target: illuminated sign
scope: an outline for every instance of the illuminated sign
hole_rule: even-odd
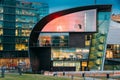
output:
[[[45,26],[42,30],[42,32],[96,32],[96,9],[91,9],[93,10],[89,10],[81,11],[65,15],[54,19],[47,24]]]

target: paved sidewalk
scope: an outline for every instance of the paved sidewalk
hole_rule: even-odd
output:
[[[50,71],[46,72],[45,71],[44,75],[56,76],[61,77],[68,77],[72,80],[120,80],[120,71],[78,71],[80,72],[71,71],[57,72],[58,71],[54,72],[48,72]]]

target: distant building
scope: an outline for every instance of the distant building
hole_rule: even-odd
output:
[[[117,14],[112,14],[111,19],[116,22],[120,23],[120,14],[115,15]]]
[[[49,9],[48,4],[44,3],[34,2],[29,2],[17,0],[0,0],[0,67],[3,64],[5,64],[8,68],[17,66],[18,63],[25,62],[29,66],[30,61],[29,63],[28,46],[29,36],[32,29],[38,21],[49,13]]]
[[[105,69],[108,70],[120,70],[120,36],[119,38],[120,34],[120,32],[119,34],[120,29],[119,27],[120,23],[116,22],[114,23],[118,25],[117,26],[115,25],[110,28],[113,28],[109,30],[107,42],[108,45],[107,46],[106,54]]]

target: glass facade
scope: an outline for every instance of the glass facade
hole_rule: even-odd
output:
[[[50,46],[55,47],[53,46],[60,47],[65,47],[66,46],[67,47],[68,46],[68,42],[69,34],[67,33],[40,33],[39,40],[38,38],[40,47],[45,46]]]
[[[62,16],[51,21],[46,25],[44,27],[40,33],[38,39],[37,46],[42,47],[51,47],[51,60],[53,64],[52,63],[53,68],[57,68],[56,67],[60,68],[66,67],[71,68],[77,71],[81,70],[85,70],[85,69],[87,66],[87,62],[90,50],[91,41],[93,32],[95,32],[97,31],[96,26],[96,9],[90,9],[92,10],[87,10],[81,11],[66,15]],[[84,33],[78,33],[77,35],[70,32],[86,32]],[[75,45],[81,45],[79,46],[74,46],[74,41],[75,42],[78,42]],[[93,17],[93,21],[89,20],[92,18],[90,17]],[[73,39],[77,39],[79,41],[77,41]],[[70,44],[73,43],[73,45]],[[78,37],[73,37],[76,36]],[[78,26],[79,28],[77,28]],[[80,30],[78,29],[80,28]],[[82,18],[79,18],[80,17]],[[79,26],[80,25],[82,26]],[[89,32],[91,33],[88,33]]]
[[[106,44],[108,31],[109,29],[109,25],[111,12],[98,12],[98,18],[97,16],[98,20],[98,33],[93,34],[92,43],[91,41],[92,45],[91,43],[90,54],[89,61],[88,65],[90,69],[97,70],[103,70],[104,68],[105,55],[106,51],[107,43]]]
[[[52,52],[51,57],[52,62],[53,60],[53,67],[62,67],[60,66],[65,67],[74,67],[76,71],[79,71],[82,66],[83,68],[82,63],[83,61],[81,60],[87,60],[88,59],[89,49],[88,48],[84,49],[86,48],[52,48],[51,54]],[[84,67],[86,67],[85,65]],[[87,63],[86,64],[87,66]]]
[[[106,58],[109,59],[119,59],[120,57],[120,45],[118,44],[109,44],[107,45]]]
[[[16,64],[12,67],[14,67],[20,62],[24,61],[30,65],[30,63],[28,59],[28,40],[32,29],[38,21],[49,13],[48,6],[46,3],[33,2],[29,2],[16,0],[1,0],[0,3],[0,66],[4,63],[8,68],[9,66],[8,62],[12,60],[12,64]]]
[[[107,45],[106,56],[106,60],[105,67],[104,65],[105,70],[120,70],[120,61],[119,63],[120,55],[120,44],[109,44]]]
[[[36,44],[40,47],[51,47],[51,60],[53,63],[53,67],[70,67],[75,68],[76,71],[83,70],[84,70],[84,69],[87,65],[87,61],[89,53],[89,50],[91,42],[91,38],[92,38],[91,34],[86,34],[84,35],[85,39],[86,40],[82,42],[86,45],[85,46],[84,48],[76,47],[70,47],[69,44],[69,39],[70,35],[69,34],[71,33],[66,33],[62,32],[64,33],[60,32],[62,33],[57,32],[59,33],[51,32],[52,33],[48,32],[49,33],[45,32],[41,32],[38,38],[38,43]]]
[[[51,32],[53,33],[47,32],[49,33],[41,32],[38,39],[37,45],[40,47],[69,47],[68,43],[69,44],[70,43],[69,40],[69,35],[70,37],[69,33],[63,33],[65,32],[61,33],[57,33]],[[92,35],[90,34],[86,34],[84,35],[85,41],[82,43],[84,43],[86,48],[89,48],[91,43]]]
[[[29,50],[31,62],[31,64],[33,72],[44,70],[64,71],[73,71],[92,70],[103,70],[106,56],[107,56],[106,53],[107,45],[106,40],[107,42],[107,36],[109,28],[110,17],[111,13],[111,5],[92,5],[94,6],[79,7],[65,10],[54,13],[47,16],[38,22],[38,25],[35,26],[30,36],[29,44]],[[94,19],[94,20],[91,21],[91,15]],[[73,31],[75,30],[77,26],[78,30]],[[93,28],[94,29],[89,29],[89,28]],[[89,14],[89,15],[87,14],[88,12]],[[89,12],[90,10],[90,14]]]

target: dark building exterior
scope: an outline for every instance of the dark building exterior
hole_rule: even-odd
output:
[[[106,44],[107,38],[107,34],[109,29],[109,25],[111,10],[111,5],[91,5],[93,6],[89,6],[73,8],[57,12],[49,15],[40,20],[35,26],[32,31],[30,36],[29,43],[29,50],[31,66],[33,71],[48,70],[63,71],[72,71],[91,70],[103,70],[104,66],[106,50],[107,42]]]
[[[18,63],[23,62],[25,62],[28,66],[26,67],[28,67],[30,62],[29,63],[28,48],[28,42],[30,33],[33,27],[36,23],[37,22],[42,18],[48,14],[48,5],[44,3],[33,2],[29,2],[16,0],[0,0],[0,66],[4,64],[8,68],[12,67],[12,68],[16,67]]]

